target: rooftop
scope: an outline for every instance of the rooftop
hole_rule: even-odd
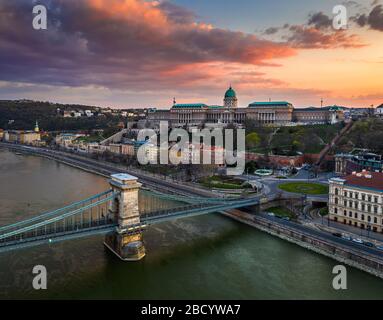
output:
[[[286,101],[270,101],[268,102],[254,102],[248,105],[250,106],[249,107],[269,106],[277,106],[286,107],[292,104]]]
[[[301,108],[295,108],[296,111],[339,111],[343,110],[343,107],[338,106],[334,105],[335,106],[316,107],[313,106]]]
[[[119,173],[117,174],[112,174],[111,177],[112,179],[117,181],[120,182],[125,183],[127,181],[137,181],[138,178],[134,176],[127,174],[123,173]]]
[[[229,86],[231,87],[227,90],[225,94],[225,98],[235,98],[236,96],[236,94],[234,90],[233,90],[231,86]]]
[[[347,185],[366,188],[375,189],[381,191],[383,191],[383,173],[379,172],[370,172],[363,170],[363,171],[359,173],[353,172],[354,173],[343,178],[344,179],[346,183],[345,184]]]
[[[191,103],[189,104],[177,104],[173,105],[172,109],[173,108],[204,108],[209,107],[206,104],[202,103]]]

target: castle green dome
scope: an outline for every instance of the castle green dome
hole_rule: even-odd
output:
[[[236,94],[234,90],[233,90],[231,86],[229,86],[231,87],[227,90],[225,94],[225,98],[235,98],[236,96]]]

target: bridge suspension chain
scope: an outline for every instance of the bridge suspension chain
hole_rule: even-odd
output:
[[[61,208],[48,212],[39,215],[25,220],[4,226],[0,227],[0,232],[22,226],[40,220],[48,218],[57,214],[59,214],[66,211],[82,205],[88,202],[92,202],[94,200],[110,194],[114,191],[111,190],[107,190],[107,191],[101,193],[80,201],[71,204]]]
[[[96,201],[77,209],[59,215],[55,217],[50,218],[51,215],[47,216],[46,214],[44,217],[49,217],[49,219],[44,220],[40,222],[34,223],[28,226],[22,227],[15,230],[0,234],[0,240],[12,237],[17,235],[26,233],[32,231],[37,232],[39,228],[55,223],[55,227],[57,230],[57,223],[62,221],[64,230],[68,227],[66,226],[67,218],[72,217],[78,214],[84,214],[84,211],[88,210],[92,210],[92,208],[97,207],[115,198],[115,194],[113,192],[112,194],[100,200]],[[90,219],[90,222],[92,222],[92,211],[89,215]],[[19,223],[19,226],[24,225],[28,222],[26,221],[23,223]],[[33,220],[29,219],[29,221]]]

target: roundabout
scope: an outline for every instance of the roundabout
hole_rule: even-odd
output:
[[[278,185],[279,189],[287,192],[303,194],[310,195],[317,195],[328,194],[329,189],[327,185],[322,184],[318,183],[298,182],[286,182],[288,183],[283,183]]]

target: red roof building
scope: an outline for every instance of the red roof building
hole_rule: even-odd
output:
[[[345,184],[346,185],[365,188],[379,190],[379,191],[383,191],[383,173],[381,172],[371,172],[364,170],[361,172],[354,172],[350,175],[342,178],[346,181]]]

